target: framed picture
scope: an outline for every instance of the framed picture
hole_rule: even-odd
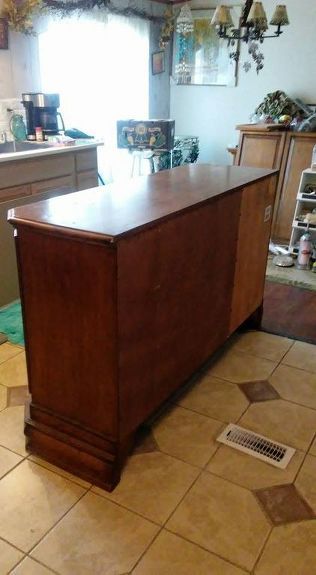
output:
[[[8,49],[8,24],[6,19],[4,18],[0,18],[0,49]]]
[[[210,23],[216,8],[205,10],[192,10],[192,14],[194,23],[194,28],[192,34],[184,36],[175,31],[174,38],[174,45],[172,75],[176,84],[197,85],[235,86],[237,81],[237,70],[238,58],[229,57],[231,53],[236,53],[240,50],[237,39],[234,45],[228,45],[227,41],[218,37],[216,30]],[[242,7],[239,5],[230,7],[232,17],[235,24],[236,29],[238,29],[240,20]]]
[[[152,74],[159,74],[164,72],[165,70],[165,52],[162,50],[163,51],[159,51],[152,53]]]

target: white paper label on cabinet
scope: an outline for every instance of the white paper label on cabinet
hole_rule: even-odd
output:
[[[265,208],[264,217],[264,222],[268,222],[271,218],[272,210],[272,205],[270,205]]]

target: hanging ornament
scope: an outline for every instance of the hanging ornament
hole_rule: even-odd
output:
[[[160,30],[160,34],[159,45],[160,49],[165,49],[169,42],[171,37],[174,30],[174,16],[172,8],[168,7],[167,7],[164,13],[164,22]]]
[[[185,4],[181,9],[178,17],[176,21],[176,30],[179,34],[186,35],[192,33],[194,29],[194,24],[191,10],[189,5]]]

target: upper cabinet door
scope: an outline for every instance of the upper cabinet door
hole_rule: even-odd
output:
[[[237,157],[236,162],[237,165],[252,167],[273,168],[280,169],[284,145],[286,133],[284,132],[269,132],[265,133],[247,132],[241,132]]]

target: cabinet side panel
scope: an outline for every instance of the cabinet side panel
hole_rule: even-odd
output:
[[[204,362],[225,340],[228,334],[241,192],[235,192],[217,199],[207,205],[175,217],[159,226],[128,239],[120,240],[118,248],[118,309],[120,348],[120,390],[121,430],[125,434],[134,429]]]
[[[244,188],[242,195],[236,266],[235,273],[230,332],[232,332],[252,314],[262,304],[269,241],[276,188],[276,176]]]
[[[30,389],[32,396],[32,404],[69,421],[73,425],[110,436],[115,435],[117,430],[116,344],[116,251],[98,243],[79,241],[21,227],[18,231],[17,248],[26,336],[26,348]]]

